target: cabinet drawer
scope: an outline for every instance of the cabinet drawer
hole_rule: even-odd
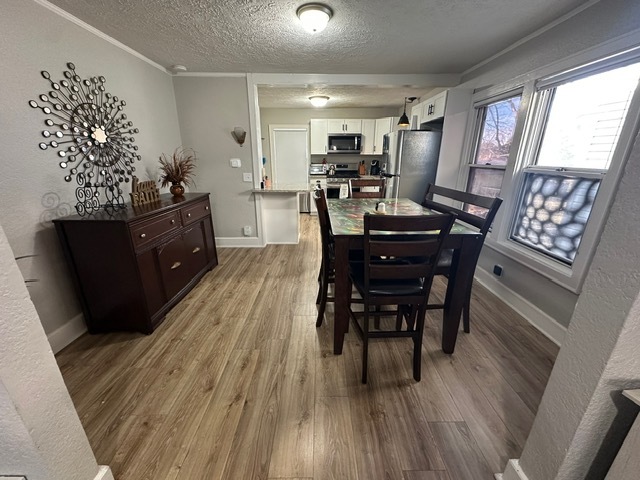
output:
[[[181,209],[182,219],[184,226],[188,225],[198,220],[199,219],[209,215],[210,211],[209,201],[202,201],[193,205],[185,207]]]
[[[150,219],[135,225],[131,229],[131,234],[134,245],[137,248],[149,243],[170,232],[178,229],[181,227],[181,223],[179,213],[175,211]]]

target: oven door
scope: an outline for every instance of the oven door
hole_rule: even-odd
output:
[[[340,184],[327,184],[326,191],[326,197],[332,199],[338,199],[340,196]]]

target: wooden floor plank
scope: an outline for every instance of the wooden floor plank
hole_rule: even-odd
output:
[[[177,479],[189,480],[195,478],[220,478],[224,469],[232,445],[233,437],[229,436],[227,432],[236,430],[243,409],[244,403],[258,358],[258,351],[235,350],[232,355],[202,418],[194,437],[196,441],[191,441],[185,460],[180,466]]]
[[[455,355],[445,355],[440,350],[441,312],[429,312],[422,357],[422,382],[412,381],[411,342],[400,339],[372,342],[368,385],[360,384],[361,342],[353,327],[345,338],[344,355],[333,356],[333,304],[328,304],[324,326],[315,328],[320,241],[317,218],[302,215],[299,245],[270,245],[261,249],[224,248],[218,251],[220,263],[171,312],[151,336],[134,333],[84,335],[57,355],[57,361],[99,463],[110,465],[117,480],[246,479],[361,479],[448,480],[483,479],[503,468],[502,459],[518,457],[558,348],[482,287],[474,286],[471,335],[460,333]],[[434,283],[434,299],[443,296],[447,281],[439,278]]]
[[[353,435],[351,414],[347,397],[320,397],[316,402],[315,408],[314,473],[313,478],[317,480],[358,479],[355,446],[359,440]]]
[[[449,476],[446,471],[404,471],[403,474],[403,479],[406,480],[452,480]]]
[[[488,466],[473,437],[467,426],[464,422],[440,422],[431,424],[435,439],[444,459],[449,477],[456,480],[494,480],[493,475],[494,471]]]
[[[316,320],[312,317],[292,317],[292,341],[289,342],[286,361],[284,369],[280,405],[269,469],[269,477],[275,478],[288,476],[313,477],[314,412],[315,396],[315,356],[317,356],[314,326]]]

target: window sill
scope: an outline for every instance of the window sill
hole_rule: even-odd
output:
[[[529,269],[543,276],[559,286],[575,294],[580,294],[584,277],[575,266],[571,267],[561,263],[520,245],[516,242],[508,239],[498,241],[487,238],[484,244],[489,248],[503,255]]]

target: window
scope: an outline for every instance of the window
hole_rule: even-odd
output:
[[[527,135],[530,140],[525,168],[522,172],[520,191],[510,237],[514,241],[567,265],[572,265],[578,252],[600,185],[610,166],[630,104],[640,77],[640,62],[587,76],[579,74],[559,82],[539,86],[534,99]]]
[[[477,138],[470,167],[466,190],[471,193],[487,196],[496,197],[500,194],[503,179],[508,161],[516,124],[518,110],[520,105],[521,95],[519,94],[480,105],[476,107]],[[483,209],[476,210],[473,206],[466,209],[476,215],[484,215]]]

